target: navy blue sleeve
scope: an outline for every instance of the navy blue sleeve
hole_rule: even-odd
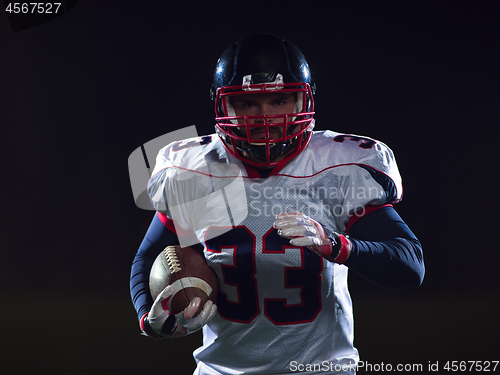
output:
[[[367,214],[355,222],[349,230],[349,238],[353,245],[352,252],[345,263],[349,268],[377,285],[387,288],[399,288],[419,286],[423,280],[425,271],[422,248],[419,241],[406,224],[391,206],[385,206]]]
[[[168,229],[159,219],[156,213],[136,254],[131,268],[130,285],[130,289],[131,297],[139,319],[150,310],[153,302],[150,292],[149,285],[149,275],[151,267],[159,253],[166,247],[170,245],[178,245],[179,242],[176,234]]]

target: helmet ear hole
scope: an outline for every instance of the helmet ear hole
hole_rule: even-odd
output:
[[[310,87],[311,85],[311,91],[312,95],[315,95],[316,91],[316,84],[315,82],[311,82]]]
[[[210,89],[210,96],[211,100],[215,100],[217,93],[217,89],[213,84]]]

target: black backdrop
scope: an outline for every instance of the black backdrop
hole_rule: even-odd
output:
[[[396,208],[423,243],[427,270],[426,279],[420,288],[402,291],[383,290],[352,274],[350,280],[354,306],[356,342],[363,360],[373,364],[428,364],[456,360],[500,360],[498,245],[494,240],[496,232],[499,104],[499,2],[440,1],[370,2],[347,1],[271,2],[191,2],[73,1],[74,7],[62,16],[41,25],[14,32],[6,12],[0,13],[0,121],[2,132],[1,288],[2,368],[15,375],[36,372],[84,374],[152,373],[157,370],[175,374],[190,373],[194,366],[190,351],[200,343],[200,334],[171,344],[141,338],[127,288],[131,261],[153,214],[135,207],[129,180],[127,160],[131,152],[145,142],[176,129],[195,124],[199,134],[213,133],[213,110],[209,95],[212,71],[219,54],[230,42],[250,32],[273,32],[292,40],[306,54],[318,87],[316,98],[317,128],[366,135],[384,141],[396,152],[406,194]]]

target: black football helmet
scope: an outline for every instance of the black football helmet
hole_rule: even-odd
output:
[[[216,65],[210,97],[215,101],[216,123],[216,131],[229,153],[251,165],[268,168],[287,161],[299,154],[308,144],[314,125],[314,98],[315,86],[312,80],[309,67],[303,54],[295,45],[283,38],[270,34],[254,34],[242,38],[230,46],[223,52]],[[281,93],[292,93],[297,97],[293,113],[277,115],[245,116],[236,116],[231,102],[235,95]],[[265,139],[252,139],[251,130],[255,127],[265,128]],[[281,138],[270,138],[269,129],[276,126],[283,127]],[[276,160],[281,154],[285,156]]]

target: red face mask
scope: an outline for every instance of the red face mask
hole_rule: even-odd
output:
[[[308,144],[314,125],[314,103],[311,88],[308,83],[283,83],[281,75],[277,75],[275,82],[258,84],[246,83],[244,78],[242,86],[229,86],[218,88],[215,99],[216,121],[216,130],[228,152],[237,158],[253,166],[264,168],[269,168],[288,161],[298,155]],[[246,96],[256,97],[255,104],[260,105],[257,95],[262,95],[268,97],[280,97],[280,93],[286,98],[293,94],[294,102],[293,107],[287,106],[287,114],[279,109],[265,113],[259,110],[254,114],[250,111],[245,111],[244,115],[238,115],[233,104]]]

